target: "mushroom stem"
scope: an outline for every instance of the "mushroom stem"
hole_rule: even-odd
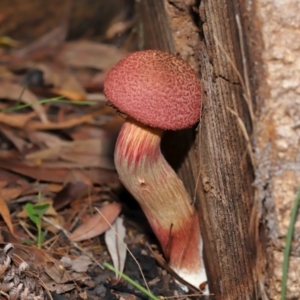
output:
[[[175,172],[169,165],[163,156],[160,149],[160,144],[163,130],[148,127],[132,119],[128,119],[122,127],[116,144],[115,153],[115,164],[121,181],[139,203],[160,243],[165,256],[168,261],[171,268],[181,277],[193,286],[199,288],[200,284],[207,280],[202,257],[202,243],[197,213],[185,188],[182,182],[177,176]]]

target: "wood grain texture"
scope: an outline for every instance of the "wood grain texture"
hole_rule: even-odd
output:
[[[255,299],[253,276],[254,257],[249,230],[253,196],[253,174],[249,160],[246,141],[243,135],[237,119],[228,109],[235,111],[250,131],[249,115],[243,95],[244,91],[234,66],[243,74],[239,41],[237,27],[235,20],[235,14],[239,13],[237,7],[232,6],[230,1],[211,1],[207,0],[201,2],[200,13],[204,37],[199,54],[202,77],[205,95],[203,116],[200,133],[198,137],[200,170],[202,184],[197,190],[199,194],[203,223],[202,229],[208,272],[213,278],[211,285],[218,299]]]
[[[196,201],[199,208],[201,230],[203,235],[205,260],[208,273],[210,289],[216,299],[242,299],[256,299],[255,278],[254,274],[255,254],[252,245],[252,237],[250,233],[250,217],[252,209],[254,192],[252,185],[254,178],[251,164],[248,153],[246,140],[236,117],[231,113],[230,109],[238,115],[250,134],[251,130],[251,125],[248,108],[243,95],[244,93],[237,70],[243,75],[243,65],[238,30],[234,14],[241,14],[243,1],[237,2],[221,0],[202,0],[199,5],[198,1],[169,0],[146,0],[139,3],[144,9],[139,8],[137,12],[145,14],[153,8],[149,3],[157,6],[164,2],[164,9],[159,11],[155,19],[151,18],[151,24],[166,19],[168,26],[163,35],[152,24],[151,34],[143,36],[151,48],[158,47],[163,50],[171,51],[181,56],[192,65],[195,70],[200,70],[204,92],[204,98],[202,118],[198,132],[194,129],[179,133],[170,134],[172,143],[166,138],[164,147],[166,154],[176,167],[189,192],[193,198],[196,190]],[[180,145],[185,145],[185,151],[179,151]],[[146,15],[140,15],[142,19],[146,20]],[[169,47],[170,38],[169,33],[173,39]],[[192,139],[196,133],[196,140]],[[172,146],[176,143],[178,147]]]
[[[158,49],[174,53],[174,43],[171,32],[163,1],[151,1],[148,0],[144,1],[136,1],[136,9],[138,21],[137,26],[139,41],[139,46],[140,50],[145,49]]]

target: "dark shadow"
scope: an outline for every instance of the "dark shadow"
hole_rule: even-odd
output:
[[[163,154],[168,162],[172,167],[176,171],[178,171],[192,146],[195,139],[195,128],[184,129],[186,130],[174,131],[166,131],[162,139],[161,148]]]

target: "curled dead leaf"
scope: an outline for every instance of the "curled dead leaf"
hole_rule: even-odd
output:
[[[69,237],[70,241],[76,242],[92,238],[97,236],[103,233],[110,228],[110,224],[113,224],[116,219],[121,211],[121,203],[114,202],[106,205],[100,208],[101,214],[97,213],[93,216],[85,223],[76,229]]]
[[[9,229],[12,234],[14,233],[13,225],[12,222],[9,209],[5,200],[4,199],[0,193],[0,213],[2,217]]]

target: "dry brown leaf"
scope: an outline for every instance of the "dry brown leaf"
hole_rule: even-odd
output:
[[[118,35],[120,35],[133,26],[133,21],[131,20],[127,20],[129,21],[122,21],[112,22],[105,34],[105,38],[107,39],[111,39]]]
[[[13,200],[21,196],[30,195],[34,195],[40,192],[41,194],[50,193],[57,193],[63,188],[62,184],[49,183],[43,184],[37,182],[30,184],[26,182],[20,184],[21,180],[23,180],[18,176],[19,180],[17,185],[13,186],[6,187],[2,187],[1,191],[3,198],[7,201]]]
[[[8,68],[4,66],[0,66],[0,78],[3,79],[8,80],[12,80],[16,77],[15,76]]]
[[[22,138],[16,135],[16,133],[12,130],[8,128],[1,127],[0,130],[6,137],[6,138],[10,140],[18,150],[20,152],[27,148],[30,148],[30,144]]]
[[[125,119],[119,116],[115,116],[115,117],[105,124],[102,128],[109,132],[117,137],[119,133],[120,129],[124,123]]]
[[[87,68],[72,68],[72,73],[75,77],[77,81],[81,84],[85,91],[90,93],[91,92],[98,91],[98,92],[102,91],[102,87],[100,86],[96,87],[96,89],[92,90],[90,90],[87,88],[89,84],[96,72],[96,70]],[[88,99],[88,96],[87,98],[90,102],[91,101],[94,99]],[[87,96],[89,95],[88,93]],[[99,98],[98,96],[97,98]]]
[[[118,216],[121,211],[121,204],[114,202],[106,205],[100,208],[102,215],[98,212],[90,218],[87,222],[83,224],[74,231],[69,237],[70,241],[76,242],[92,238],[97,236],[103,233],[110,228],[109,224],[113,224],[113,223]]]
[[[29,189],[23,193],[24,195],[35,194],[40,192],[41,194],[50,193],[56,193],[60,191],[63,187],[63,185],[62,184],[52,183],[44,183],[36,182],[32,184],[31,185]]]
[[[26,155],[24,159],[31,161],[35,161],[39,160],[44,161],[48,161],[60,159],[64,161],[75,163],[74,167],[98,167],[106,169],[113,170],[114,168],[114,164],[112,159],[111,154],[114,148],[113,141],[102,140],[98,139],[88,139],[83,141],[76,141],[72,142],[62,141],[60,145],[56,145],[48,149],[39,150]]]
[[[62,147],[60,146],[56,146],[46,149],[44,149],[32,152],[24,156],[25,160],[32,162],[32,161],[36,164],[37,161],[39,166],[41,166],[42,165],[44,161],[56,161],[59,159],[59,155]]]
[[[74,140],[85,140],[91,138],[105,139],[106,138],[111,134],[107,132],[108,131],[103,129],[98,126],[89,125],[83,126],[82,126],[74,128],[73,130],[68,133],[70,137]]]
[[[15,174],[4,170],[0,168],[0,184],[2,188],[6,186],[9,183],[14,183],[20,180],[20,178],[19,176]]]
[[[3,189],[7,184],[8,182],[5,180],[1,181],[0,179],[0,189],[3,190]]]
[[[13,127],[18,128],[24,128],[25,126],[29,121],[31,119],[35,117],[36,117],[36,112],[32,112],[25,114],[18,113],[17,115],[16,113],[10,114],[0,113],[0,123]],[[44,124],[39,122],[38,122],[40,124]]]
[[[112,259],[114,267],[118,270],[118,271],[123,272],[125,264],[126,257],[127,251],[126,245],[124,241],[124,239],[126,235],[126,230],[123,224],[123,219],[119,217],[118,217],[114,223],[112,225],[105,233],[105,242],[107,246],[107,248]],[[119,280],[120,276],[116,274],[116,278]]]
[[[50,130],[65,129],[74,127],[82,124],[92,120],[95,116],[99,114],[99,112],[95,112],[95,113],[88,114],[80,117],[75,117],[71,119],[56,123],[48,122],[49,123],[44,123],[33,121],[29,122],[26,126],[26,129],[31,130]],[[1,121],[1,115],[0,117],[0,123]],[[19,126],[22,127],[24,126]]]
[[[94,75],[91,79],[87,84],[86,88],[90,90],[98,90],[99,88],[103,88],[104,84],[104,82],[110,69],[107,69]]]
[[[89,67],[95,69],[104,70],[113,66],[125,56],[125,52],[121,50],[114,46],[110,45],[102,44],[89,41],[77,41],[73,42],[65,43],[56,57],[59,62],[65,65],[74,67],[83,68]]]
[[[27,189],[28,191],[28,186],[16,186],[14,187],[8,187],[1,189],[1,195],[6,201],[10,201],[15,199],[22,195]]]
[[[103,203],[107,201],[111,200],[112,193],[111,192],[112,188],[107,186],[101,187],[96,187],[94,186],[91,194],[90,192],[86,197],[77,199],[70,204],[72,210],[76,212],[86,208],[90,209],[90,206],[94,203],[99,203],[99,202]],[[90,215],[84,214],[82,217],[82,222],[86,222],[85,221],[90,219],[91,217]]]
[[[0,159],[5,159],[7,160],[20,158],[20,156],[18,152],[14,149],[10,149],[5,151],[0,151]]]
[[[12,83],[8,81],[2,81],[0,85],[0,98],[18,101],[28,104],[32,105],[31,108],[35,111],[43,123],[44,123],[48,121],[46,114],[42,105],[38,103],[37,103],[39,99],[30,91],[22,86],[16,83]]]
[[[47,251],[37,248],[33,246],[27,246],[13,243],[14,247],[14,253],[13,258],[18,266],[23,260],[31,262],[36,267],[40,267],[42,266],[46,274],[53,280],[57,283],[62,284],[60,283],[65,283],[72,280],[71,275],[64,268],[61,263],[50,255]]]
[[[50,169],[38,167],[32,167],[27,165],[23,162],[16,160],[11,160],[13,159],[8,160],[0,159],[0,168],[1,168],[15,172],[35,179],[41,181],[53,182],[57,182],[59,183],[63,182],[65,178],[70,171],[66,169]]]
[[[51,170],[58,169],[63,169],[70,170],[82,168],[78,164],[70,162],[60,161],[43,161],[39,159],[38,159],[34,161],[23,161],[24,165],[28,166],[29,167],[37,167],[41,169],[47,169]],[[102,171],[106,170],[108,171],[110,169],[106,168],[101,168]],[[92,166],[95,167],[99,168],[99,166]],[[85,171],[87,170],[86,168]]]
[[[57,95],[62,96],[72,101],[80,101],[87,100],[87,97],[85,93],[79,93],[75,91],[71,90],[63,89],[54,88],[49,91]]]
[[[76,200],[81,199],[85,197],[89,194],[91,188],[86,185],[82,182],[68,182],[64,187],[59,193],[57,193],[53,200],[56,209],[59,210]]]
[[[80,170],[74,169],[76,170],[72,170],[72,172],[69,172],[69,173],[65,179],[65,183],[76,182],[81,182],[85,184],[87,186],[92,187],[93,183],[88,175],[82,171]]]
[[[101,125],[101,128],[100,126],[88,125],[74,128],[69,134],[74,140],[84,140],[90,138],[108,139],[114,140],[116,139],[119,133],[120,129],[124,123],[125,119],[119,115],[115,113],[114,109],[107,107],[106,111],[106,115],[110,116],[106,123]]]
[[[64,144],[64,141],[58,136],[54,134],[46,132],[38,131],[28,131],[27,134],[28,139],[34,144],[38,145],[41,148],[49,148],[57,146],[60,146]]]
[[[55,195],[53,200],[55,209],[59,210],[60,209],[72,202],[85,197],[91,193],[93,188],[93,183],[89,177],[86,174],[79,170],[72,170],[68,175],[65,180],[65,185],[63,189]]]
[[[0,213],[2,217],[9,229],[12,234],[14,233],[14,230],[13,225],[11,219],[10,212],[6,202],[3,197],[1,192],[0,194]]]
[[[62,148],[60,154],[60,158],[64,160],[76,163],[82,167],[99,167],[111,170],[115,170],[114,164],[112,160],[109,156],[113,153],[114,146],[113,141],[109,140],[89,139],[82,141],[75,141],[70,143]]]
[[[28,130],[49,130],[66,129],[74,127],[90,121],[100,112],[97,112],[78,117],[60,122],[56,123],[49,122],[45,123],[34,121],[28,121],[37,115],[35,112],[32,112],[27,114],[8,114],[0,113],[0,122],[9,126],[17,128],[25,128]]]
[[[55,28],[38,39],[32,43],[24,47],[13,52],[14,55],[23,58],[25,58],[30,59],[28,58],[35,59],[40,58],[52,53],[56,50],[65,39],[67,34],[67,29],[66,23],[62,25]]]
[[[60,95],[72,100],[82,100],[86,99],[86,94],[85,90],[75,76],[64,67],[53,63],[49,64],[43,63],[30,63],[29,66],[30,69],[38,70],[42,71],[43,75],[44,84],[47,86],[51,86],[54,88],[49,90],[51,93]]]
[[[59,164],[50,163],[47,167],[31,166],[23,162],[13,159],[9,159],[9,160],[1,158],[0,161],[0,168],[12,171],[40,181],[52,182],[59,183],[63,183],[68,175],[71,171],[68,169],[62,168],[58,168]],[[88,170],[84,170],[84,172],[94,183],[101,184],[106,184],[114,186],[118,186],[119,184],[118,175],[114,172],[97,168]],[[51,165],[54,168],[50,168]]]

